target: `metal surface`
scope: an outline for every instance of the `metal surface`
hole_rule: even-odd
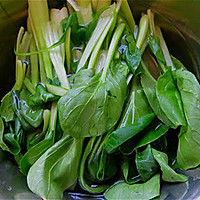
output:
[[[193,1],[179,0],[173,1],[169,0],[157,1],[137,1],[130,0],[131,8],[136,19],[138,19],[141,12],[145,11],[148,7],[158,14],[158,22],[163,29],[165,38],[169,46],[170,52],[176,56],[184,63],[186,67],[192,71],[200,78],[200,18],[200,1]],[[0,2],[0,72],[0,97],[10,90],[14,82],[15,64],[14,66],[15,60],[13,51],[19,27],[23,24],[25,25],[27,2],[23,0],[4,0]],[[8,155],[0,151],[0,199],[14,199],[18,200],[25,199],[41,199],[30,192],[26,184],[26,178],[21,174],[16,166],[9,161]],[[176,184],[163,184],[161,191],[161,199],[171,200],[180,199],[191,199],[189,200],[200,198],[200,169],[195,169],[184,172],[189,178],[188,182]],[[66,193],[64,199],[89,199],[89,196],[84,197],[80,194],[71,194],[71,197]],[[92,199],[103,199],[100,195]]]

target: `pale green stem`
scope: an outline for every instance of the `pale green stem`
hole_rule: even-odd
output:
[[[45,36],[45,32],[47,31],[46,27],[49,20],[49,12],[47,2],[47,0],[39,0],[35,1],[31,0],[28,0],[29,10],[29,14],[31,25],[35,39],[38,50],[47,48],[46,43],[44,38]],[[51,80],[53,79],[53,72],[51,62],[49,57],[48,52],[43,52],[42,55],[43,62],[47,78]]]
[[[25,69],[23,68],[26,68],[26,64],[24,62],[23,64],[21,60],[17,60],[16,63],[16,81],[14,86],[12,90],[20,90],[22,86],[25,76]]]
[[[23,82],[25,86],[28,90],[30,92],[33,94],[35,94],[35,88],[31,82],[26,76],[24,79],[24,82]]]
[[[100,0],[92,0],[92,8],[94,12],[95,13],[102,9],[102,8],[110,5],[111,4],[111,0],[102,0],[104,1]]]
[[[41,133],[40,134],[40,138],[42,138],[45,134],[47,131],[49,125],[50,119],[50,110],[46,109],[45,109],[43,113],[43,128]]]
[[[104,31],[104,30],[108,24],[110,20],[110,15],[104,17],[100,17],[100,18],[94,31],[93,32],[93,33],[86,47],[80,60],[77,68],[77,72],[84,67],[90,55],[97,43],[99,39]],[[107,10],[103,12],[108,12],[108,10]]]
[[[68,92],[70,90],[68,90],[64,88],[49,84],[46,84],[47,91],[53,93],[53,94],[58,96],[62,96]]]
[[[164,57],[166,61],[167,66],[171,66],[173,71],[174,69],[175,71],[175,68],[172,61],[170,54],[164,39],[161,31],[160,27],[157,27],[156,25],[155,31],[156,29],[156,34],[159,38],[160,40],[160,44]]]
[[[93,16],[92,16],[93,14],[92,9],[91,0],[75,0],[77,1],[71,0],[67,0],[75,10],[76,11],[79,24],[82,25],[86,24],[92,21],[93,20]]]
[[[137,48],[141,50],[142,46],[143,45],[145,40],[147,36],[149,25],[149,19],[147,15],[143,15],[140,20],[139,27],[138,36],[136,42],[136,44]]]
[[[50,121],[49,125],[50,131],[52,131],[56,129],[57,115],[57,102],[52,102],[51,111]]]
[[[132,12],[128,3],[127,0],[122,0],[121,7],[121,9],[120,7],[122,13],[124,14],[125,18],[127,21],[131,30],[132,34],[134,33],[135,25],[135,20],[134,20]]]
[[[67,32],[66,37],[65,45],[66,53],[66,57],[67,69],[67,73],[70,73],[71,65],[71,51],[70,44],[71,40],[70,42],[71,37],[70,39],[71,35],[71,27],[70,27]]]
[[[31,72],[31,79],[33,86],[36,86],[38,84],[39,80],[39,71],[38,66],[39,62],[38,59],[38,55],[32,55],[30,56]],[[30,47],[30,52],[32,52],[36,51],[36,47],[34,39],[32,38],[31,44]]]
[[[112,39],[110,45],[108,52],[108,53],[105,63],[101,78],[103,82],[105,81],[107,72],[113,57],[117,46],[120,39],[124,30],[125,26],[125,24],[123,23],[119,25],[115,31]]]
[[[67,76],[64,65],[64,46],[63,44],[54,48],[49,52],[50,56],[51,59],[55,70],[58,77],[61,83],[61,86],[67,89],[71,88],[70,87],[67,77]],[[47,42],[49,46],[54,44],[55,43],[59,40],[59,36],[58,31],[57,31],[55,26],[51,23],[49,23],[48,29],[48,33],[46,36],[46,42]]]
[[[94,67],[97,57],[103,42],[111,27],[113,23],[114,19],[114,17],[110,17],[110,21],[109,22],[105,28],[104,31],[98,41],[94,49],[90,58],[89,65],[88,63],[88,68],[91,69]]]
[[[149,16],[150,26],[150,33],[151,35],[155,35],[155,28],[154,19],[154,15],[149,8],[147,11],[148,18]]]

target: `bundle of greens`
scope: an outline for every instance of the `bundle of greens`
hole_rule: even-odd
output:
[[[127,0],[107,1],[96,0],[87,1],[75,0],[68,0],[62,9],[49,9],[47,0],[28,0],[28,8],[27,32],[22,26],[19,32],[15,49],[16,59],[16,82],[13,88],[4,97],[1,102],[0,113],[0,148],[12,154],[22,173],[27,176],[27,182],[30,190],[45,199],[62,199],[64,191],[77,191],[78,184],[83,191],[95,194],[104,194],[105,199],[152,199],[160,196],[160,185],[162,181],[169,182],[187,182],[187,177],[174,171],[178,169],[185,170],[197,167],[200,163],[200,130],[198,126],[200,122],[200,86],[195,76],[185,68],[181,62],[170,54],[159,27],[154,22],[154,15],[149,9],[141,18],[138,26],[136,25]]]

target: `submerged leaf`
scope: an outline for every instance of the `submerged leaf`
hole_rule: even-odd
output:
[[[105,198],[108,200],[121,199],[152,199],[160,195],[160,175],[158,174],[154,176],[151,179],[145,183],[136,184],[130,185],[124,182],[120,182],[115,184],[108,189],[105,194]]]

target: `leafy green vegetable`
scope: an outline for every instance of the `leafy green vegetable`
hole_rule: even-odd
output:
[[[160,166],[162,173],[162,178],[164,181],[171,182],[183,182],[187,181],[187,177],[184,175],[176,173],[168,164],[168,159],[167,154],[166,154],[162,152],[160,152],[154,149],[152,149],[153,155],[155,159],[158,163]]]
[[[44,151],[48,150],[54,143],[55,131],[51,131],[47,133],[45,139],[34,146],[28,150],[24,156],[22,158],[20,162],[20,168],[21,172],[25,175],[29,174],[28,173],[29,168],[46,152]]]
[[[30,94],[25,90],[20,91],[22,92],[16,91],[14,91],[12,92],[13,96],[13,109],[16,115],[19,119],[22,124],[23,128],[27,131],[40,126],[43,120],[43,109],[39,108],[31,108],[28,104],[28,99],[30,98]]]
[[[30,148],[21,159],[20,164],[20,169],[22,173],[26,175],[27,174],[30,167],[44,154],[46,150],[47,150],[54,144],[55,138],[55,133],[57,117],[57,104],[53,102],[51,110],[50,125],[49,122],[45,122],[46,119],[44,119],[44,126],[43,131],[46,131],[46,127],[45,126],[49,124],[49,129],[46,134],[44,140],[41,141],[35,145]],[[47,115],[47,120],[49,120],[49,118]]]
[[[168,131],[169,127],[165,125],[157,119],[154,119],[151,124],[144,129],[140,134],[136,141],[134,146],[134,150],[138,148],[146,145],[151,143],[152,142],[156,140],[162,136]]]
[[[148,144],[145,150],[142,150],[144,151],[138,149],[136,152],[136,161],[135,159],[137,169],[139,173],[142,178],[143,181],[146,181],[154,175],[158,170],[158,166],[153,156],[151,146],[149,145]]]
[[[6,123],[5,125],[2,118],[0,118],[0,147],[5,151],[7,151],[15,155],[16,155],[20,152],[21,148],[18,142],[17,137],[15,133],[13,133],[13,129],[12,131],[11,127],[8,127],[9,130],[6,130]]]
[[[186,122],[183,109],[182,103],[179,91],[178,91],[174,82],[174,81],[171,70],[170,69],[163,74],[163,75],[158,78],[156,86],[156,93],[158,101],[161,107],[161,108],[169,119],[169,120],[173,122],[175,126],[179,126],[181,125],[186,126]]]
[[[66,135],[46,151],[34,164],[30,169],[28,173],[27,180],[29,188],[35,193],[46,199],[62,199],[64,190],[72,186],[77,180],[78,176],[79,164],[81,156],[83,140],[81,139],[76,139],[69,137],[71,136]]]
[[[21,148],[18,142],[15,134],[13,133],[5,133],[4,136],[4,141],[5,143],[8,147],[11,153],[14,153],[12,154],[16,155],[20,152]]]
[[[177,159],[178,165],[180,168],[185,170],[196,167],[200,164],[199,149],[199,126],[200,114],[199,110],[200,104],[200,86],[197,79],[196,78],[191,72],[181,69],[180,69],[176,71],[176,73],[177,85],[180,92],[183,104],[185,115],[187,122],[188,125],[186,131],[180,135],[177,154]]]
[[[29,105],[34,107],[35,106],[40,106],[50,101],[54,101],[58,99],[58,96],[56,96],[53,94],[47,91],[43,85],[41,84],[40,84],[36,86],[36,93],[32,96],[30,97],[29,101]]]
[[[150,113],[152,114],[149,114],[140,118],[140,119],[131,125],[120,128],[110,134],[107,140],[104,145],[104,149],[109,153],[113,152],[115,150],[121,145],[128,140],[137,134],[150,124],[153,119],[155,118],[155,114],[154,113]]]
[[[142,64],[143,68],[145,71],[141,76],[141,83],[144,90],[146,96],[148,100],[150,105],[154,112],[161,121],[165,124],[171,127],[175,128],[175,126],[167,117],[161,108],[156,95],[156,81],[150,74],[147,70],[143,62]]]
[[[187,68],[182,64],[180,60],[179,60],[173,56],[171,54],[171,57],[173,64],[176,69],[182,69],[180,68],[185,69]]]
[[[92,77],[88,83],[83,83],[81,87],[73,88],[65,95],[59,100],[58,104],[58,108],[61,126],[64,131],[74,137],[86,137],[102,135],[111,129],[117,122],[121,114],[122,109],[126,98],[127,85],[126,81],[126,77],[117,69],[113,66],[109,68],[110,63],[119,40],[121,36],[124,29],[124,24],[121,24],[116,30],[112,40],[107,58],[104,69],[102,74],[97,74]]]
[[[18,34],[16,45],[16,81],[14,87],[2,99],[0,109],[0,145],[1,149],[11,154],[19,166],[22,173],[27,176],[27,182],[30,190],[38,195],[43,199],[62,199],[64,190],[76,191],[79,186],[85,191],[94,194],[104,194],[106,199],[158,199],[160,194],[160,175],[158,171],[162,173],[162,180],[169,182],[187,182],[187,177],[174,171],[178,166],[181,170],[196,167],[200,164],[199,148],[200,144],[199,130],[200,86],[198,81],[192,73],[188,72],[181,62],[170,54],[160,28],[154,23],[154,15],[149,8],[147,14],[143,13],[137,27],[127,0],[111,1],[90,0],[86,2],[81,0],[68,0],[65,7],[59,9],[55,8],[49,9],[47,0],[39,0],[35,2],[28,0],[27,32],[22,26]]]
[[[140,78],[137,74],[133,79],[131,84],[130,95],[129,93],[129,98],[122,114],[118,127],[120,128],[126,126],[131,125],[136,121],[142,117],[151,113],[152,113],[152,110],[145,95],[140,83]]]
[[[49,92],[55,95],[56,96],[63,96],[67,91],[68,93],[68,90],[64,88],[57,86],[49,84],[45,84],[48,92]]]
[[[78,65],[77,70],[78,71],[84,67],[87,61],[87,60],[96,46],[97,46],[97,50],[96,48],[95,53],[92,57],[96,57],[98,53],[98,50],[102,44],[104,37],[105,39],[104,35],[106,36],[107,33],[114,22],[115,24],[116,17],[115,15],[116,11],[115,9],[109,8],[103,12],[99,18],[98,22],[94,31],[88,43],[80,60]],[[100,39],[103,34],[102,40],[100,40]],[[100,42],[98,44],[98,41],[102,41]]]
[[[126,38],[126,40],[128,44],[127,46],[128,46],[125,52],[125,58],[129,68],[132,72],[134,75],[141,61],[141,54],[139,49],[137,48],[136,43],[132,35],[128,35]]]
[[[93,137],[91,137],[85,149],[84,153],[82,157],[80,168],[80,186],[85,190],[91,193],[101,193],[106,190],[109,186],[110,185],[101,185],[97,187],[93,187],[88,185],[86,178],[87,180],[86,176],[85,178],[86,161],[89,155],[92,151],[93,146],[94,148],[95,139],[97,138]]]
[[[124,178],[125,182],[131,185],[132,184],[134,184],[140,181],[142,181],[142,179],[140,175],[139,176],[134,160],[135,162],[135,156],[133,159],[133,154],[129,156],[123,156],[121,160],[120,161],[120,165]]]
[[[160,39],[158,37],[154,36],[150,36],[149,39],[149,45],[154,55],[155,55],[159,62],[160,62],[165,65],[166,65],[166,62],[164,56],[162,52],[162,50],[160,46]]]
[[[14,112],[12,106],[12,92],[10,92],[6,94],[1,101],[0,112],[1,117],[3,117],[5,121],[6,122],[13,121],[14,119]]]
[[[168,131],[168,127],[161,122],[156,118],[146,127],[138,134],[134,137],[128,140],[122,145],[120,147],[120,151],[125,155],[129,155],[135,151],[137,149],[157,140],[161,137]]]
[[[103,145],[107,136],[107,134],[105,137],[99,136],[96,140],[92,150],[88,158],[87,167],[89,175],[91,176],[93,180],[96,180],[103,181],[113,177],[117,172],[118,169],[117,168],[116,163],[113,157],[108,155],[106,151],[103,149]]]
[[[130,185],[124,182],[120,182],[115,184],[108,189],[105,194],[105,198],[108,200],[117,199],[152,199],[160,195],[160,175],[158,174],[154,176],[151,179],[145,183]]]
[[[39,131],[37,130],[35,135],[35,132],[32,136],[30,133],[29,137],[30,135],[30,142],[27,138],[27,149],[31,148],[32,147],[36,144],[43,138],[47,131],[50,120],[50,112],[47,108],[45,111],[44,109],[43,116],[43,127],[42,131]]]

